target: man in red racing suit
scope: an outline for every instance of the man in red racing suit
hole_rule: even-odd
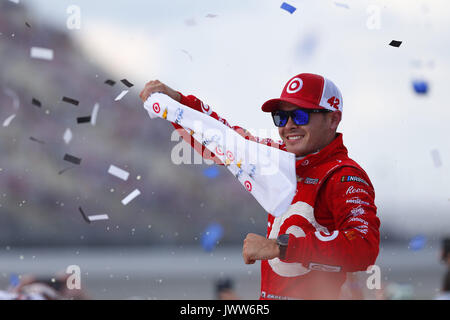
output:
[[[227,121],[219,116],[208,106],[194,96],[185,96],[158,81],[150,81],[141,93],[141,98],[144,102],[152,92],[164,92],[179,102],[200,112],[204,112],[238,132],[246,138],[296,154],[297,192],[288,211],[279,217],[268,215],[268,229],[265,237],[254,234],[248,234],[243,244],[243,256],[245,263],[249,264],[261,259],[261,292],[260,299],[338,299],[341,287],[345,281],[347,272],[365,271],[369,266],[374,264],[379,252],[379,230],[380,222],[376,214],[374,188],[366,172],[354,161],[348,157],[342,134],[336,131],[342,115],[342,96],[336,86],[329,80],[321,76],[303,73],[291,78],[284,88],[280,98],[267,101],[262,107],[263,111],[271,113],[283,142],[277,143],[269,139],[259,139],[240,127],[231,127]],[[194,141],[179,129],[185,140],[203,154],[205,148]],[[173,125],[179,130],[178,124]],[[215,160],[213,153],[210,158]]]

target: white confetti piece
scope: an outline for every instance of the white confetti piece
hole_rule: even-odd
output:
[[[16,114],[14,114],[10,116],[6,119],[5,120],[3,123],[3,127],[8,127],[13,119],[16,117]]]
[[[54,54],[52,49],[36,47],[32,47],[31,50],[30,54],[32,58],[46,60],[53,60]]]
[[[116,97],[115,101],[120,101],[129,91],[130,90],[125,90],[123,91]]]
[[[439,151],[437,149],[433,149],[431,152],[431,154],[435,167],[439,167],[442,166],[442,163]]]
[[[108,172],[108,173],[121,179],[125,181],[128,179],[129,175],[130,174],[126,171],[113,165],[110,165]]]
[[[109,218],[110,217],[106,214],[101,214],[103,215],[94,215],[88,216],[88,218],[91,222],[93,221],[108,220]]]
[[[8,0],[11,2],[18,4],[20,1],[21,0]]]
[[[91,123],[94,127],[96,124],[96,122],[99,109],[99,105],[97,102],[94,106],[94,108],[91,115]]]
[[[189,58],[192,62],[193,60],[193,59],[191,55],[190,56],[189,52],[183,49],[184,50],[180,50],[187,55],[188,55]]]
[[[69,144],[72,139],[73,135],[71,130],[68,128],[67,128],[63,136],[63,138],[66,144]]]
[[[132,192],[126,197],[122,200],[122,204],[125,205],[126,205],[130,202],[135,198],[141,194],[139,190],[137,189],[136,189]]]
[[[19,109],[20,104],[20,100],[17,94],[12,89],[8,88],[4,88],[4,93],[13,100],[13,105],[14,109]]]
[[[190,18],[190,19],[185,20],[185,24],[188,26],[196,26],[197,24],[194,18]]]

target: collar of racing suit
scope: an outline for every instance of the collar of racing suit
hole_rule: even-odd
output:
[[[340,153],[343,154],[348,154],[347,148],[343,145],[343,134],[338,132],[334,140],[324,148],[315,153],[313,153],[303,157],[296,157],[296,168],[299,169],[308,167],[316,165],[322,162],[331,156],[336,157],[336,154]]]

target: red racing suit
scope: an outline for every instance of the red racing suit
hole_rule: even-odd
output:
[[[327,146],[318,152],[296,160],[297,192],[288,211],[280,217],[268,216],[267,238],[275,239],[282,234],[289,233],[289,242],[284,259],[262,260],[261,265],[261,299],[338,299],[341,287],[345,281],[347,272],[364,271],[370,266],[374,264],[379,252],[379,230],[380,222],[376,214],[377,209],[374,202],[375,195],[373,186],[366,172],[354,161],[348,157],[347,150],[343,143],[342,134],[338,133],[335,139]],[[181,92],[181,103],[198,111],[206,113],[241,134],[247,139],[285,150],[284,144],[251,136],[245,129],[236,126],[232,127],[195,96],[183,96]],[[212,154],[205,156],[205,147],[195,141],[183,130],[178,130],[185,140],[206,158],[221,162]],[[173,124],[178,129],[182,128]]]

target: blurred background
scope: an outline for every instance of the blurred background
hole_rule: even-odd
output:
[[[180,140],[171,141],[172,129],[163,121],[149,119],[138,96],[147,81],[157,79],[186,94],[195,94],[233,124],[279,140],[270,118],[259,109],[264,101],[279,96],[286,81],[299,72],[319,73],[335,82],[344,96],[344,117],[340,128],[351,157],[362,165],[374,183],[382,237],[380,254],[376,263],[381,268],[382,290],[365,290],[362,299],[433,299],[441,292],[446,266],[441,260],[442,239],[450,235],[450,152],[447,135],[450,108],[446,108],[450,63],[450,4],[444,0],[385,1],[381,0],[286,1],[297,10],[291,13],[281,8],[282,0],[176,0],[60,1],[50,4],[43,0],[0,0],[0,290],[15,286],[29,274],[52,282],[72,264],[81,268],[81,287],[91,299],[216,299],[216,288],[231,287],[241,299],[259,298],[259,265],[246,266],[241,257],[242,242],[248,232],[266,234],[267,216],[263,209],[224,168],[202,164],[172,164],[171,153]],[[130,173],[126,182],[108,173],[111,164]],[[346,287],[364,286],[369,275],[360,271]],[[108,219],[87,223],[85,216],[108,214]],[[121,201],[136,189],[142,193],[125,206]],[[80,159],[78,165],[67,161],[66,154]],[[45,55],[40,57],[33,48],[43,48]],[[65,96],[77,101],[76,105],[62,100]],[[401,41],[399,48],[390,44],[392,40]]]

